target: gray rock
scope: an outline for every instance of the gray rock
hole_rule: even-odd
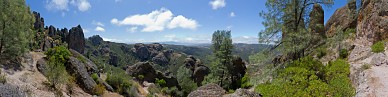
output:
[[[254,92],[252,92],[247,89],[237,89],[233,94],[229,94],[222,96],[225,97],[263,97],[259,94]]]
[[[196,90],[192,92],[187,96],[189,97],[221,97],[226,94],[226,91],[221,87],[216,84],[208,84],[200,87]]]
[[[37,70],[43,74],[43,75],[47,75],[47,69],[46,71],[47,68],[46,67],[47,63],[45,59],[41,58],[43,59],[39,59],[37,62],[36,67],[37,65]]]
[[[84,53],[85,46],[85,42],[83,30],[79,24],[77,27],[72,27],[74,28],[70,29],[69,34],[67,38],[68,42],[67,41],[68,45],[68,48],[71,49],[72,49],[82,54]]]
[[[167,58],[164,54],[165,53],[160,52],[162,53],[160,53],[156,56],[152,58],[152,60],[155,64],[162,65],[164,66],[169,64],[169,60]]]
[[[14,86],[10,84],[4,84],[0,83],[0,97],[27,97],[26,93],[25,93],[21,90],[22,89],[16,86]]]
[[[81,54],[74,50],[70,49],[69,51],[71,52],[73,57],[81,59],[82,60],[78,60],[81,61],[86,69],[87,69],[89,75],[90,74],[97,73],[99,71],[97,65],[93,62]]]
[[[378,53],[373,57],[372,62],[372,64],[376,66],[384,65],[388,65],[388,63],[387,56],[383,53]]]
[[[93,91],[97,84],[96,83],[91,77],[88,72],[86,67],[85,67],[84,63],[79,60],[78,59],[74,57],[70,57],[66,65],[68,67],[66,67],[71,74],[75,75],[77,82],[82,88],[85,92],[92,94],[94,93]]]

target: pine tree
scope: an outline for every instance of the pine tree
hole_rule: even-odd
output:
[[[275,48],[280,48],[284,55],[291,59],[297,59],[303,57],[305,53],[304,52],[310,44],[311,39],[311,35],[308,33],[307,26],[305,26],[309,24],[309,14],[314,4],[322,4],[326,6],[330,6],[333,4],[333,0],[267,0],[266,5],[268,11],[264,12],[264,11],[260,13],[260,16],[264,18],[263,26],[264,25],[266,29],[259,33],[259,42],[264,43],[274,43],[276,44]]]
[[[30,11],[29,7],[26,6],[26,4],[25,0],[3,0],[1,1],[0,2],[0,52],[0,59],[11,59],[16,57],[20,55],[26,51],[28,47],[28,42],[30,41],[30,37],[32,32],[33,26],[34,21],[33,16]]]
[[[213,33],[212,44],[213,53],[215,58],[215,61],[211,64],[214,66],[211,66],[213,72],[213,76],[218,76],[216,77],[220,79],[218,80],[217,80],[219,85],[224,87],[225,88],[229,88],[228,83],[231,83],[232,78],[231,77],[232,65],[232,57],[233,59],[232,52],[233,47],[232,42],[231,35],[231,31],[219,30],[218,30]]]

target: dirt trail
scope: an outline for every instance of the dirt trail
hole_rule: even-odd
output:
[[[386,97],[388,94],[388,64],[377,66],[373,65],[374,62],[372,61],[373,57],[377,56],[377,54],[371,52],[370,47],[369,45],[365,46],[355,44],[358,46],[352,51],[352,52],[349,57],[349,62],[351,66],[351,76],[350,74],[353,84],[353,85],[356,89],[356,93],[355,97]],[[362,65],[366,65],[364,64],[371,65],[370,69],[363,70]],[[384,59],[388,59],[387,55],[388,55],[387,47],[384,53],[387,57]]]

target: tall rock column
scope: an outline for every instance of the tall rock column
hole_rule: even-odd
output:
[[[79,24],[77,27],[72,27],[74,28],[70,29],[69,34],[67,38],[68,38],[67,41],[69,50],[70,49],[72,49],[82,54],[84,53],[85,46],[85,42],[83,30]]]
[[[313,9],[311,12],[309,16],[310,16],[310,21],[309,28],[312,33],[317,34],[321,34],[319,35],[323,36],[325,35],[324,28],[324,11],[321,5],[319,4],[314,4]]]

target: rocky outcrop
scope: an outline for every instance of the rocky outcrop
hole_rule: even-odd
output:
[[[79,24],[77,27],[72,27],[74,28],[70,29],[68,37],[68,48],[71,49],[72,49],[82,54],[84,53],[85,46],[85,42],[83,30]]]
[[[150,53],[147,47],[146,45],[145,47],[145,45],[141,43],[137,43],[137,45],[136,43],[132,49],[132,52],[142,61],[148,60],[150,55]]]
[[[191,77],[193,77],[195,82],[197,83],[197,86],[201,86],[201,84],[204,79],[204,77],[210,73],[210,69],[206,66],[202,64],[202,62],[198,59],[197,59],[192,56],[188,56],[188,58],[186,58],[184,63],[186,68],[190,69],[192,73]]]
[[[94,35],[94,36],[88,38],[89,42],[90,40],[91,42],[94,46],[97,46],[101,44],[102,41],[103,43],[103,39],[98,35]]]
[[[386,39],[388,39],[388,9],[387,4],[388,6],[388,1],[384,0],[362,0],[362,6],[359,13],[358,17],[357,26],[357,32],[356,36],[359,38],[361,38],[374,43],[374,42]]]
[[[0,97],[27,97],[26,93],[22,91],[22,89],[16,86],[14,86],[10,84],[4,84],[0,83]]]
[[[47,63],[45,59],[43,58],[41,59],[39,59],[36,64],[37,70],[43,74],[43,75],[47,75],[46,67]]]
[[[97,86],[96,82],[92,79],[88,72],[86,67],[85,66],[83,62],[74,57],[70,57],[66,65],[66,69],[72,74],[75,75],[76,79],[77,79],[77,83],[81,86],[84,91],[88,93],[93,94],[94,91],[93,91],[96,86]]]
[[[331,37],[336,34],[337,31],[345,31],[349,28],[356,28],[357,24],[356,16],[356,8],[354,7],[356,4],[354,1],[353,3],[349,3],[349,4],[341,8],[337,9],[327,22],[325,25],[325,33],[327,37]]]
[[[109,64],[115,66],[116,68],[119,64],[118,61],[119,63],[119,58],[116,54],[112,53],[109,54],[110,57],[108,62]]]
[[[151,82],[155,82],[157,78],[158,79],[162,79],[166,81],[166,86],[168,87],[172,87],[176,86],[176,87],[180,88],[178,84],[178,82],[176,78],[174,77],[168,77],[164,75],[164,74],[160,72],[155,70],[153,67],[151,62],[140,62],[130,66],[128,66],[126,71],[127,71],[128,74],[132,76],[137,77],[140,75],[144,76],[143,81]]]
[[[234,93],[225,95],[222,97],[261,97],[263,96],[259,94],[248,90],[249,89],[237,89]]]
[[[154,62],[156,64],[164,66],[169,64],[169,60],[167,58],[162,51],[161,53],[160,53],[156,56],[152,58],[152,62]]]
[[[321,5],[319,4],[314,4],[313,8],[309,16],[310,18],[309,28],[312,33],[318,34],[322,36],[324,36],[324,11]]]
[[[98,73],[99,71],[97,65],[93,62],[81,54],[74,50],[70,49],[69,51],[73,54],[71,55],[81,61],[88,72],[89,75],[90,73],[90,75],[94,73]]]
[[[36,29],[40,32],[43,32],[41,30],[45,29],[44,28],[44,18],[40,16],[40,13],[33,11],[33,14],[35,18],[34,29]]]
[[[377,53],[377,54],[373,56],[372,61],[371,61],[373,65],[377,66],[384,65],[388,65],[388,58],[387,60],[388,57],[383,53]]]
[[[226,94],[226,91],[221,87],[216,84],[208,84],[203,86],[202,86],[198,88],[196,88],[198,89],[194,91],[189,94],[188,97],[221,97]]]

